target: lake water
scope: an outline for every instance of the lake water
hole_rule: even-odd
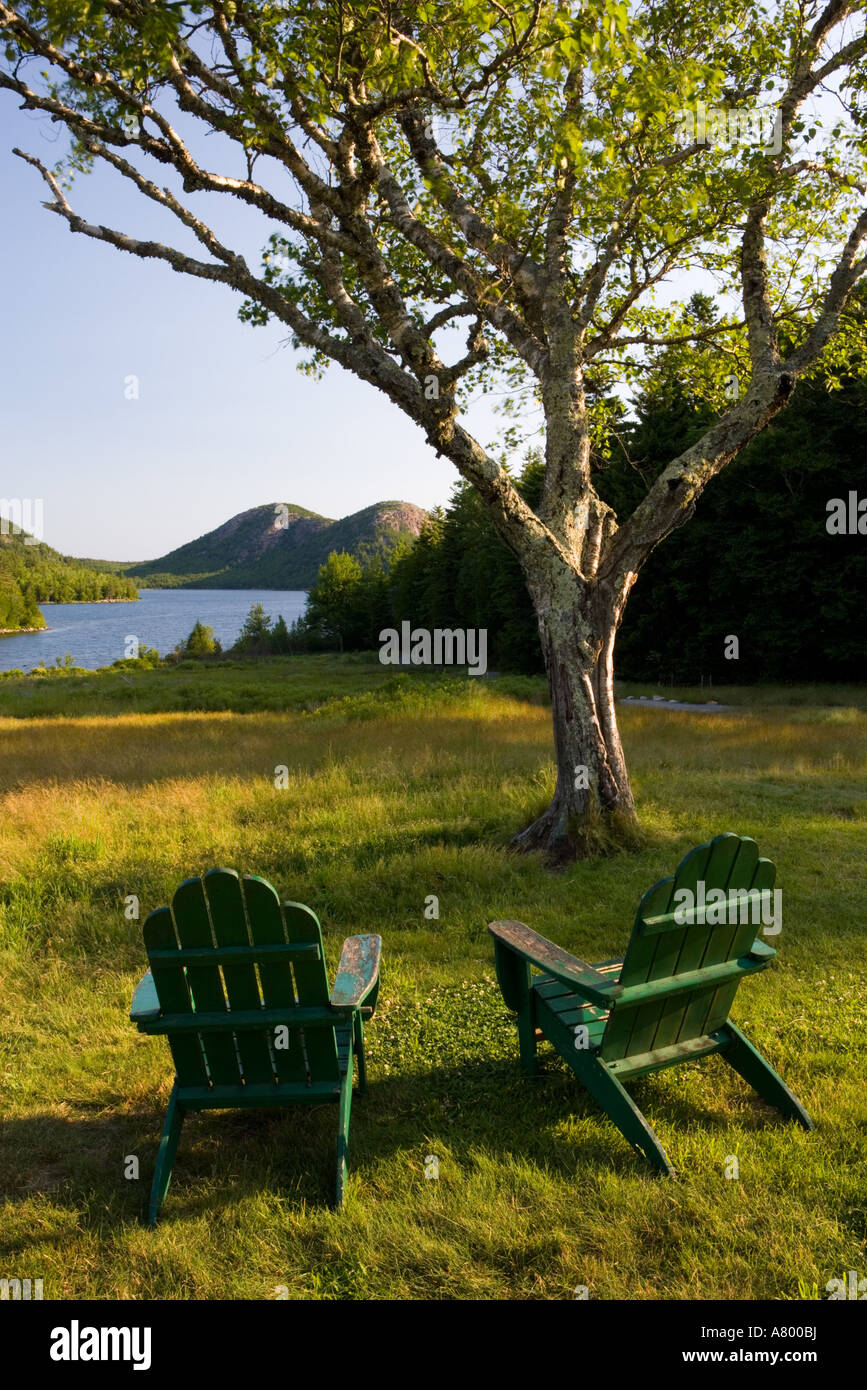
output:
[[[134,634],[142,645],[157,648],[163,656],[188,637],[197,620],[211,626],[225,650],[234,643],[253,604],[259,602],[272,619],[282,614],[288,626],[306,610],[306,591],[193,589],[141,590],[138,603],[85,603],[40,605],[48,630],[0,637],[0,672],[16,668],[27,671],[41,663],[51,667],[69,651],[75,665],[91,669],[107,665],[124,657],[127,638]]]

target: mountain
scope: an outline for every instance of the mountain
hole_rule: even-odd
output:
[[[30,536],[13,523],[0,523],[0,631],[9,632],[45,628],[45,621],[37,605],[48,602],[134,601],[138,598],[136,584],[122,575],[102,571],[98,567],[63,555]]]
[[[337,521],[290,504],[278,503],[260,506],[238,514],[219,527],[157,559],[130,565],[111,565],[142,587],[303,589],[311,587],[331,551],[346,551],[365,564],[378,557],[386,563],[397,545],[415,540],[428,513],[408,502],[385,501],[373,505]],[[107,562],[87,561],[97,567]]]

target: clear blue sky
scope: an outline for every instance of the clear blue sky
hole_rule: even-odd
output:
[[[53,165],[66,137],[45,119],[17,111],[17,99],[4,91],[0,95],[0,238],[4,264],[0,353],[0,497],[44,498],[45,542],[67,554],[131,561],[156,557],[255,505],[283,499],[336,518],[383,499],[405,499],[426,507],[445,502],[458,475],[447,459],[437,459],[419,431],[386,398],[335,366],[317,383],[299,374],[281,326],[255,329],[236,319],[241,299],[226,288],[175,274],[165,263],[147,262],[70,232],[65,221],[41,207],[50,194],[38,172],[10,153],[14,144]],[[108,169],[77,180],[69,201],[83,216],[138,236],[181,241],[173,223]],[[220,199],[217,230],[257,265],[269,228],[233,201]],[[140,380],[140,400],[125,400],[124,379],[134,373]],[[486,409],[477,425],[485,443],[493,436],[494,424]],[[193,205],[207,212],[216,205],[212,197]]]

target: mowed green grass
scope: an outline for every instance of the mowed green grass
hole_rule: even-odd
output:
[[[437,1298],[572,1298],[580,1285],[594,1298],[815,1298],[848,1268],[867,1276],[866,1048],[867,720],[861,691],[848,706],[695,715],[623,708],[622,725],[641,816],[643,848],[558,872],[507,850],[509,836],[544,805],[553,787],[550,721],[534,682],[423,682],[329,659],[293,662],[281,709],[120,712],[78,705],[74,717],[0,717],[0,1277],[43,1278],[45,1298]],[[631,1087],[681,1175],[676,1183],[654,1177],[546,1046],[540,1081],[520,1077],[515,1031],[495,987],[488,920],[516,916],[592,962],[623,952],[640,894],[696,844],[725,829],[752,836],[777,865],[784,909],[776,966],[740,987],[733,1016],[796,1092],[818,1125],[810,1135],[785,1123],[716,1057],[642,1079]],[[173,1070],[165,1041],[141,1037],[127,1019],[132,988],[146,967],[140,921],[184,878],[218,865],[266,875],[283,897],[307,901],[321,916],[332,977],[344,936],[376,930],[385,942],[381,1003],[368,1030],[370,1088],[353,1106],[349,1192],[343,1212],[332,1211],[336,1109],[209,1113],[187,1119],[161,1225],[152,1233],[141,1225]],[[170,704],[182,672],[147,674],[150,705]],[[246,670],[247,699],[275,699],[272,673]],[[217,667],[194,675],[200,685],[227,679]],[[135,893],[142,918],[128,921],[123,904]],[[279,765],[289,768],[288,787],[273,785]],[[435,894],[440,918],[424,915]]]

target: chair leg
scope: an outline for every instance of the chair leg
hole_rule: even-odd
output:
[[[174,1081],[158,1152],[150,1199],[148,1225],[152,1228],[156,1225],[159,1212],[168,1189],[185,1113],[177,1100],[178,1081]]]
[[[523,994],[518,1011],[517,1024],[518,1028],[520,1060],[525,1073],[529,1078],[538,1076],[537,1043],[535,1033],[536,1025],[532,991],[528,988]]]
[[[337,1155],[336,1205],[339,1209],[343,1205],[344,1189],[348,1152],[353,1079],[353,1058],[352,1035],[350,1035],[349,1052],[346,1071],[341,1080],[341,1087],[339,1103]]]
[[[730,1040],[720,1053],[738,1074],[759,1094],[764,1101],[778,1109],[784,1116],[801,1124],[804,1129],[811,1130],[816,1127],[800,1103],[767,1061],[732,1022],[728,1021],[723,1027]]]
[[[570,1063],[582,1083],[621,1132],[633,1148],[642,1153],[661,1174],[671,1177],[677,1176],[662,1145],[643,1115],[622,1084],[595,1055],[588,1054],[582,1059],[577,1055]]]
[[[367,1086],[366,1061],[365,1057],[363,1020],[359,1012],[355,1019],[355,1026],[354,1042],[358,1063],[358,1086],[359,1094],[363,1094],[366,1090]]]

